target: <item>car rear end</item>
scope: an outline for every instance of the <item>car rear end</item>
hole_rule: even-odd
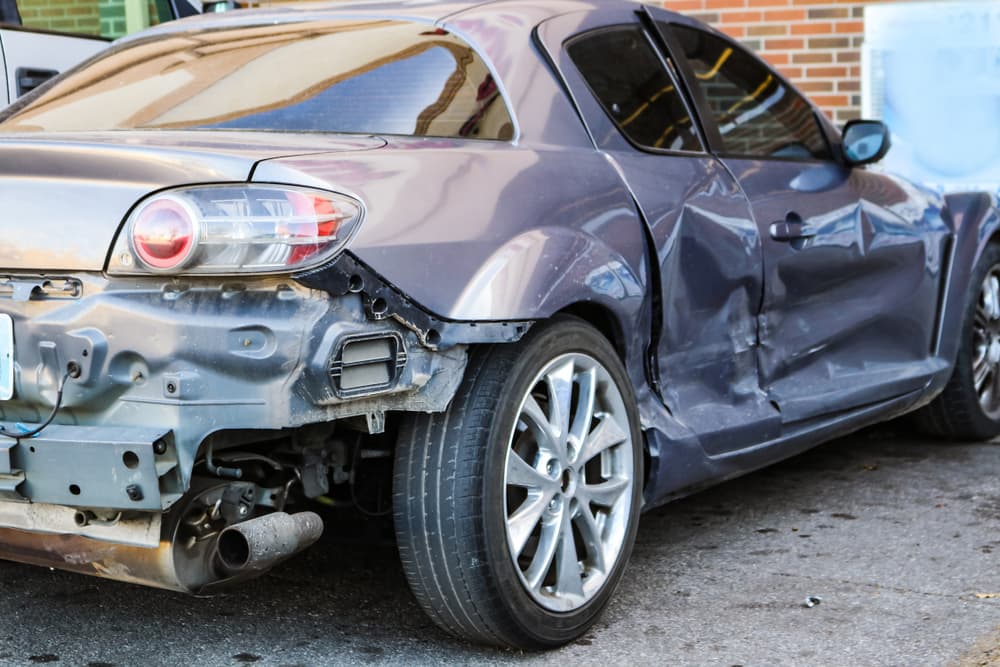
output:
[[[465,346],[432,327],[433,317],[344,253],[366,220],[366,202],[348,187],[332,189],[312,183],[250,182],[257,166],[277,157],[314,154],[328,157],[332,169],[358,169],[351,157],[383,149],[386,134],[502,143],[514,137],[514,124],[489,67],[467,43],[432,23],[379,17],[298,21],[294,16],[277,25],[238,20],[227,30],[171,30],[164,36],[135,38],[16,104],[0,121],[0,197],[5,209],[0,308],[0,556],[184,591],[200,591],[259,573],[315,541],[322,526],[311,512],[284,513],[312,497],[336,504],[338,495],[377,505],[385,498],[354,486],[362,459],[384,459],[386,449],[371,444],[385,433],[387,412],[444,410],[466,364]],[[325,277],[321,288],[305,277],[341,258],[341,270]],[[391,316],[387,301],[407,302],[409,317]]]

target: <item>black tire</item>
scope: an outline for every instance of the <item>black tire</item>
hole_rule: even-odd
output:
[[[1000,417],[991,417],[982,406],[974,381],[973,363],[976,357],[976,347],[974,331],[976,312],[980,302],[981,289],[987,274],[1000,265],[1000,245],[991,244],[987,246],[973,270],[966,292],[960,336],[961,340],[953,373],[943,392],[929,404],[914,414],[916,422],[923,430],[942,438],[966,441],[978,441],[991,439],[1000,434]]]
[[[597,330],[578,318],[562,317],[535,327],[517,344],[482,347],[472,351],[463,382],[445,413],[410,415],[402,426],[396,453],[394,477],[394,520],[403,569],[416,599],[434,622],[449,633],[472,642],[530,650],[558,647],[583,635],[597,619],[617,587],[632,549],[640,512],[643,461],[638,414],[629,378],[613,347]],[[623,544],[601,587],[579,608],[560,613],[545,608],[533,598],[508,547],[506,468],[509,446],[515,438],[514,428],[521,416],[520,398],[527,395],[544,366],[568,353],[585,354],[605,367],[621,394],[627,412],[630,449],[618,449],[620,460],[632,459],[634,482],[619,498],[632,498],[627,512],[617,515],[625,527]],[[565,488],[567,518],[580,507]]]

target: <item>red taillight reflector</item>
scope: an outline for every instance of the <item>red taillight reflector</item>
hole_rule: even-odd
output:
[[[294,192],[287,192],[287,197],[296,216],[307,219],[312,218],[312,222],[301,224],[292,233],[296,236],[322,238],[336,237],[338,226],[342,216],[331,200],[307,194]],[[293,263],[299,263],[321,250],[323,246],[317,245],[305,244],[293,247],[289,260]]]
[[[165,270],[179,267],[190,255],[196,242],[196,223],[184,205],[171,199],[163,198],[151,201],[136,217],[131,228],[132,244],[134,250],[141,260],[152,268]]]

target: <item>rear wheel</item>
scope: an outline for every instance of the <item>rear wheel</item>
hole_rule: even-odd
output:
[[[412,416],[403,428],[397,450],[394,499],[395,525],[404,571],[418,601],[437,624],[453,634],[472,641],[528,649],[558,646],[579,637],[594,623],[618,584],[633,545],[641,499],[642,461],[637,414],[629,380],[613,348],[599,332],[576,318],[565,318],[532,331],[520,344],[478,349],[471,357],[465,378],[447,413]]]
[[[973,272],[966,296],[966,303],[962,324],[960,346],[952,376],[943,392],[929,405],[917,413],[918,423],[938,436],[967,440],[985,440],[1000,435],[1000,245],[990,245],[984,251]]]

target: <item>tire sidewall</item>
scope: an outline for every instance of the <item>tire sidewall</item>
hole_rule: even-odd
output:
[[[493,579],[497,583],[499,596],[521,633],[531,638],[541,647],[558,646],[575,638],[591,624],[606,605],[618,585],[632,550],[640,512],[643,475],[642,439],[634,393],[626,372],[614,349],[603,335],[577,318],[562,318],[521,342],[521,351],[506,381],[491,424],[483,472],[483,518],[485,546]],[[601,590],[582,607],[571,612],[554,612],[539,605],[525,589],[508,550],[506,531],[504,475],[509,438],[520,410],[520,402],[540,370],[556,357],[573,352],[587,354],[604,365],[622,394],[629,420],[634,470],[632,509],[622,548]]]
[[[966,297],[960,333],[960,342],[954,371],[963,391],[969,398],[972,409],[968,411],[976,437],[989,438],[1000,432],[1000,421],[990,418],[983,410],[975,387],[972,367],[974,355],[973,332],[975,314],[983,281],[991,268],[1000,263],[1000,246],[991,244],[985,248],[971,275]]]

